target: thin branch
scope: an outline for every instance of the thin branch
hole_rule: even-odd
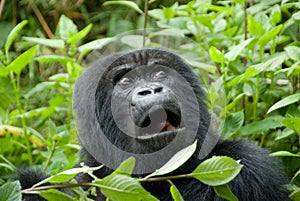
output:
[[[248,27],[247,22],[247,4],[245,1],[244,6],[244,40],[247,40],[247,25]]]
[[[251,7],[254,6],[255,2],[254,4],[254,0],[250,0],[250,5]]]
[[[244,6],[244,10],[243,8],[244,12],[244,40],[247,40],[247,25],[248,27],[247,22],[247,4],[245,0]],[[248,65],[247,64],[247,58],[243,57],[242,60],[244,66]]]
[[[49,39],[50,37],[50,39],[54,38],[54,35],[51,30],[47,23],[42,14],[33,1],[31,0],[30,3],[32,6],[32,8],[34,12],[42,26],[45,32]]]
[[[57,142],[55,141],[54,140],[53,146],[52,146],[50,151],[50,155],[47,160],[45,167],[44,166],[43,171],[47,171],[46,170],[48,167],[54,154],[56,147]]]
[[[180,175],[169,176],[159,177],[151,177],[149,178],[147,177],[136,180],[139,182],[147,182],[160,181],[164,181],[169,180],[176,179],[191,178],[192,176],[192,174],[184,174]]]
[[[144,11],[144,20],[143,35],[143,47],[145,47],[146,41],[146,31],[147,27],[148,11],[148,2],[149,4],[148,0],[145,0]]]
[[[5,0],[2,0],[0,3],[0,19],[1,19],[3,8],[4,8]]]
[[[29,188],[21,191],[22,194],[36,194],[36,191],[42,190],[53,189],[61,189],[78,187],[89,186],[95,186],[100,188],[102,187],[101,184],[100,184],[89,182],[85,183],[71,183],[63,184],[49,185],[34,187]],[[144,177],[146,178],[137,179],[138,182],[146,182],[165,181],[169,181],[173,179],[179,179],[190,178],[192,177],[192,173],[190,174],[185,174],[172,176],[156,177],[150,178]]]
[[[22,190],[21,193],[24,194],[35,194],[35,191],[41,190],[54,189],[61,189],[70,188],[86,186],[98,186],[97,184],[93,183],[78,183],[72,184],[68,183],[70,184],[63,184],[51,185],[35,187]]]

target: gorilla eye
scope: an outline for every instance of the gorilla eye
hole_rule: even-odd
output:
[[[160,71],[154,72],[153,76],[151,76],[155,79],[163,78],[167,76],[165,75],[167,75],[165,71],[161,70]]]
[[[131,83],[131,80],[129,78],[125,77],[122,77],[124,78],[120,79],[119,83],[122,85],[127,85]]]

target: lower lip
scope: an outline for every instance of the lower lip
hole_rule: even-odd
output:
[[[140,140],[148,140],[156,138],[165,137],[165,136],[174,135],[172,134],[176,135],[179,132],[181,132],[185,130],[185,128],[180,128],[178,129],[177,129],[173,131],[167,131],[159,133],[150,134],[148,135],[138,136],[137,139]]]

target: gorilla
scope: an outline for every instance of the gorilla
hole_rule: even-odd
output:
[[[288,200],[288,196],[282,186],[286,182],[276,159],[269,157],[267,151],[256,146],[245,140],[227,141],[217,138],[215,134],[210,132],[209,128],[211,120],[210,114],[207,108],[205,96],[198,77],[193,73],[192,68],[176,54],[166,49],[145,48],[130,52],[115,54],[105,58],[91,66],[77,81],[74,92],[74,108],[75,116],[78,126],[79,138],[84,148],[83,152],[85,157],[84,161],[87,166],[94,166],[103,163],[108,167],[95,172],[97,176],[101,178],[107,175],[129,156],[133,156],[137,159],[136,168],[134,172],[137,176],[156,170],[164,164],[177,152],[197,139],[197,150],[189,160],[171,174],[175,175],[189,173],[193,171],[201,161],[214,155],[228,156],[240,161],[244,166],[238,176],[229,183],[230,188],[240,201],[259,200],[277,201]],[[212,187],[207,186],[194,179],[182,179],[173,181],[183,196],[185,200],[222,200],[215,193]],[[144,187],[160,200],[172,200],[169,191],[169,184],[165,182],[144,183]],[[82,176],[79,180],[86,181],[88,177]],[[207,142],[209,146],[201,146]]]
[[[228,141],[220,138],[217,134],[211,131],[210,126],[212,119],[206,103],[205,94],[198,76],[194,73],[192,68],[178,55],[167,49],[153,48],[144,48],[139,50],[117,53],[106,57],[96,62],[82,74],[76,83],[73,96],[73,108],[78,130],[79,139],[83,147],[81,154],[81,160],[88,166],[98,166],[104,163],[105,167],[93,173],[98,177],[102,178],[111,173],[122,161],[131,156],[136,157],[136,166],[133,173],[136,177],[144,176],[162,166],[176,153],[197,140],[197,148],[193,155],[180,167],[168,175],[175,175],[191,173],[202,161],[213,156],[229,156],[236,160],[240,160],[243,167],[239,175],[228,184],[230,188],[240,201],[278,201],[289,200],[288,193],[283,187],[287,182],[280,165],[276,158],[270,158],[268,151],[257,146],[246,140],[238,140]],[[212,187],[206,185],[195,179],[188,178],[172,180],[186,201],[219,201],[224,200],[217,196]],[[169,190],[171,185],[167,182],[160,181],[142,183],[145,189],[160,200],[172,200]],[[93,180],[87,175],[81,175],[76,179],[80,182],[87,182]],[[94,200],[105,200],[105,197],[98,192]]]

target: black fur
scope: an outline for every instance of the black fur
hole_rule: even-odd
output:
[[[42,180],[47,178],[47,176],[39,167],[35,167],[23,166],[19,168],[16,174],[16,179],[20,181],[22,189],[26,189],[30,188],[35,184],[41,181]],[[24,200],[27,201],[33,200],[36,201],[44,201],[44,199],[37,195],[31,195],[27,194],[23,196]]]
[[[193,73],[191,68],[178,56],[170,51],[150,48],[136,51],[124,54],[115,54],[98,61],[85,72],[77,81],[74,93],[74,105],[75,117],[79,125],[79,133],[83,146],[89,145],[82,150],[82,159],[87,166],[96,166],[101,164],[85,149],[88,148],[98,147],[94,139],[97,135],[98,123],[105,135],[113,144],[122,149],[140,153],[147,153],[154,148],[146,143],[142,144],[131,139],[122,133],[114,121],[111,110],[111,102],[112,92],[114,85],[114,73],[115,69],[129,64],[133,64],[137,66],[144,65],[150,65],[151,62],[158,59],[161,65],[167,66],[177,71],[190,85],[196,95],[199,107],[200,117],[194,124],[199,126],[196,138],[198,141],[198,148],[194,155],[184,164],[179,168],[170,174],[174,175],[183,174],[192,172],[203,159],[199,159],[199,150],[207,133],[210,121],[210,116],[205,104],[204,94],[201,89],[201,84],[198,77]],[[229,156],[240,161],[244,166],[239,174],[234,180],[229,183],[230,188],[240,201],[278,201],[289,200],[287,192],[283,189],[283,185],[287,183],[282,170],[276,158],[270,158],[267,150],[260,148],[245,140],[227,141],[220,139],[206,158],[216,155],[219,156]],[[186,201],[197,201],[224,200],[217,196],[212,188],[194,179],[181,179],[173,181]],[[150,183],[143,183],[144,187],[160,200],[172,200],[169,190],[169,183],[165,182],[154,182]],[[106,167],[95,173],[100,179],[113,171]],[[91,179],[86,175],[82,175],[76,179],[81,182],[86,182]],[[100,195],[94,200],[105,200],[104,196]],[[96,100],[96,104],[95,108],[89,108]],[[97,158],[101,158],[101,154],[108,154],[100,152]],[[114,161],[114,153],[109,153]],[[98,115],[92,115],[91,111],[96,112]]]

